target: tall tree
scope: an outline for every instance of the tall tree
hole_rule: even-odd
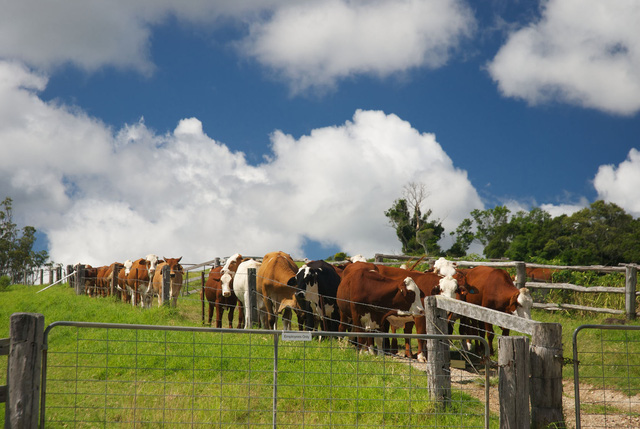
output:
[[[404,187],[403,198],[397,199],[389,210],[385,211],[390,223],[394,228],[398,237],[402,244],[402,251],[406,254],[420,254],[439,255],[441,251],[438,241],[443,237],[444,229],[440,221],[429,219],[433,211],[429,209],[423,212],[422,205],[428,194],[424,185],[411,182]]]
[[[32,249],[36,239],[36,229],[31,226],[26,226],[19,230],[12,218],[12,199],[8,197],[0,204],[0,275],[7,275],[15,280],[25,271],[29,271],[34,268],[44,265],[48,259],[48,253],[45,251],[36,252]]]

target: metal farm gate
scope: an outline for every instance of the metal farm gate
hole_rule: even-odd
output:
[[[573,348],[576,428],[640,428],[640,353],[634,352],[640,348],[640,326],[598,325],[583,325],[576,329],[573,335]]]
[[[362,428],[489,427],[488,366],[482,375],[451,369],[451,400],[444,407],[431,400],[426,364],[389,355],[380,356],[359,352],[350,344],[352,333],[220,329],[210,328],[107,324],[76,322],[54,322],[45,330],[42,372],[40,427],[218,427],[222,428],[293,427],[357,427]],[[466,336],[419,336],[444,341],[461,340]],[[384,334],[403,343],[404,335]],[[360,334],[372,338],[383,334]],[[498,419],[495,415],[491,425],[496,427]],[[418,335],[409,335],[416,342]]]

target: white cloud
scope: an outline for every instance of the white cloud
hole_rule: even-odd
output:
[[[633,147],[629,152],[626,160],[620,163],[617,167],[613,165],[606,165],[600,166],[594,180],[594,186],[598,194],[598,198],[608,202],[614,203],[621,207],[628,213],[636,217],[640,216],[640,172],[640,151]]]
[[[563,215],[570,215],[589,206],[589,202],[583,197],[578,203],[574,204],[543,204],[539,207],[543,210],[547,212],[553,217],[557,217]]]
[[[626,0],[550,0],[544,2],[540,21],[512,33],[489,66],[489,70],[503,95],[522,99],[532,104],[557,101],[622,115],[632,115],[640,110],[640,11],[640,3]]]
[[[252,23],[249,37],[242,44],[242,50],[262,64],[268,66],[289,81],[294,92],[312,87],[319,88],[331,87],[339,80],[358,74],[369,74],[382,77],[420,67],[437,68],[446,63],[452,50],[456,48],[462,39],[471,35],[475,27],[475,21],[469,7],[457,0],[382,0],[374,2],[350,2],[342,0],[331,0],[322,2],[296,3],[279,9],[265,21]]]
[[[182,256],[191,263],[238,252],[257,255],[280,249],[301,257],[305,238],[335,245],[352,254],[399,251],[400,245],[384,214],[409,180],[425,182],[431,194],[427,203],[450,231],[473,209],[483,207],[465,172],[455,168],[433,134],[421,133],[396,116],[377,111],[357,111],[352,120],[336,126],[317,129],[297,139],[277,130],[272,136],[272,155],[259,166],[248,165],[242,153],[230,151],[227,146],[204,134],[199,119],[184,118],[170,134],[156,135],[141,121],[113,133],[106,125],[76,110],[41,101],[34,92],[44,84],[39,77],[11,64],[0,63],[0,75],[23,76],[10,84],[0,79],[0,110],[6,111],[12,102],[12,122],[0,125],[0,147],[11,162],[0,163],[0,194],[14,199],[14,215],[48,235],[52,260],[63,263],[86,262],[97,266],[154,252],[167,257]]]
[[[71,63],[85,70],[94,71],[104,66],[136,70],[144,74],[152,72],[154,67],[150,53],[151,34],[154,26],[161,24],[170,16],[175,16],[180,20],[210,27],[226,17],[248,19],[261,11],[272,9],[285,0],[249,0],[240,2],[223,0],[110,0],[45,2],[37,0],[4,1],[0,21],[0,59],[15,59],[37,68],[48,70],[52,68]]]

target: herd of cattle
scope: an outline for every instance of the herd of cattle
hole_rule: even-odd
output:
[[[228,311],[228,327],[232,328],[235,308],[239,311],[237,328],[250,327],[255,323],[267,329],[275,329],[280,314],[285,330],[290,330],[295,312],[299,330],[348,331],[375,331],[386,332],[400,328],[407,332],[427,333],[423,303],[425,297],[440,294],[503,312],[529,318],[533,301],[527,288],[518,289],[506,270],[483,266],[467,269],[459,269],[451,262],[441,257],[435,264],[433,269],[426,272],[371,263],[361,258],[354,258],[340,265],[332,265],[322,260],[308,261],[300,268],[289,255],[283,252],[270,252],[261,261],[243,258],[239,253],[227,259],[224,265],[212,269],[199,297],[209,303],[208,324],[212,322],[214,308],[216,312],[216,327],[221,328],[224,311]],[[87,293],[93,295],[100,291],[105,295],[114,276],[117,276],[117,289],[124,301],[149,307],[155,294],[161,296],[163,267],[168,265],[171,275],[171,300],[174,307],[183,281],[183,269],[180,263],[181,258],[159,258],[154,254],[140,259],[98,268],[87,268],[86,276],[96,280],[87,282]],[[465,320],[460,323],[462,334],[478,334],[484,332],[493,355],[493,328],[487,323],[482,331],[477,321]],[[250,303],[249,269],[256,269],[256,291],[259,320],[253,321]],[[373,349],[372,338],[358,338],[358,347]],[[417,359],[425,361],[424,342],[419,341]],[[379,351],[390,347],[376,337],[376,346]],[[412,358],[411,345],[407,340],[404,355]]]
[[[133,306],[140,305],[145,308],[151,307],[153,296],[157,294],[160,306],[162,297],[163,274],[164,266],[168,267],[170,279],[170,297],[171,303],[175,308],[179,293],[182,287],[184,270],[180,264],[181,258],[165,258],[161,259],[156,255],[150,254],[134,261],[128,260],[123,263],[115,262],[108,266],[94,267],[88,265],[84,267],[84,283],[85,293],[91,296],[108,296],[111,292],[111,286],[115,275],[117,293],[123,302],[130,302]]]

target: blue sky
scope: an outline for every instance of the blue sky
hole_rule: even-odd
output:
[[[600,198],[615,203],[637,217],[640,213],[640,28],[640,6],[628,1],[553,0],[549,1],[456,0],[300,1],[165,1],[61,3],[55,8],[32,1],[11,2],[0,20],[0,146],[5,155],[0,167],[0,195],[12,197],[16,221],[37,227],[55,262],[101,265],[154,253],[195,262],[236,253],[260,255],[277,249],[316,260],[342,249],[350,254],[399,253],[401,247],[383,214],[411,181],[425,184],[429,194],[424,206],[443,222],[447,236],[471,211],[506,204],[514,211],[540,206],[555,215],[575,211]]]

